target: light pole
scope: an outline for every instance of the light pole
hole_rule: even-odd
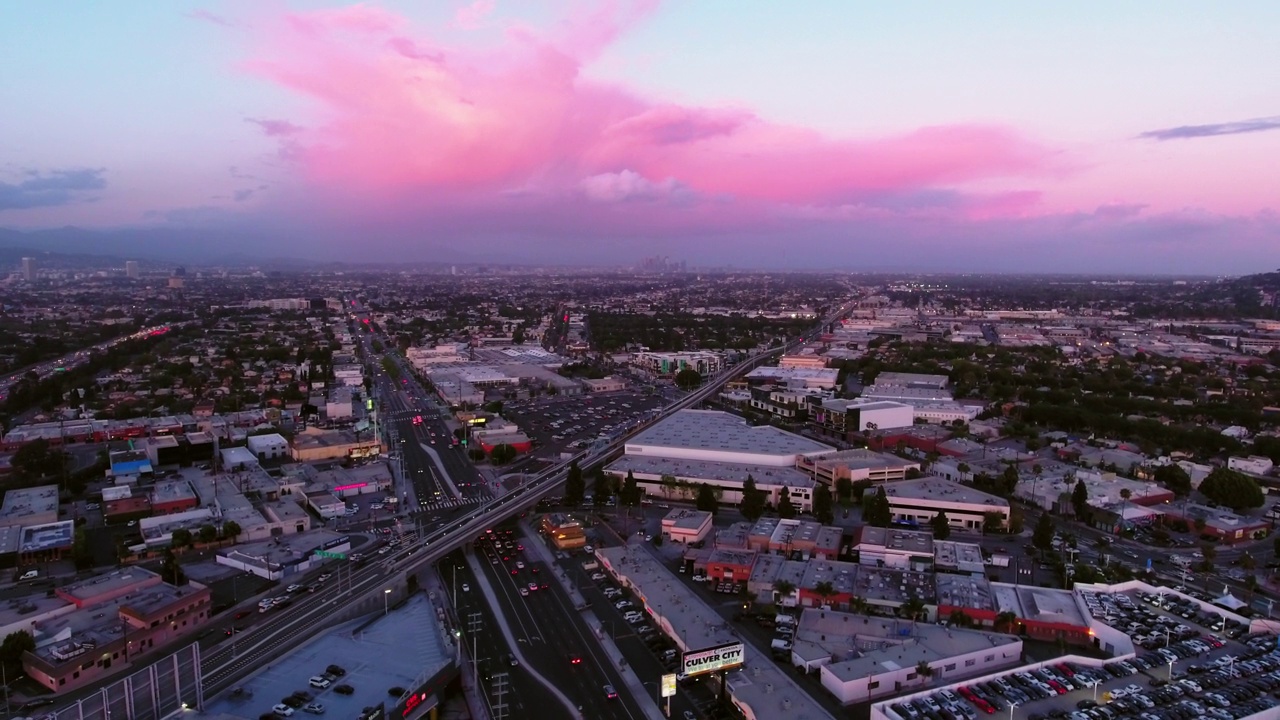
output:
[[[1095,680],[1089,684],[1093,691],[1093,699],[1096,703],[1097,697],[1097,689],[1101,682],[1101,680]]]
[[[1014,716],[1014,712],[1019,703],[1015,702],[1010,702],[1009,711],[1009,720],[1013,720]]]
[[[1176,660],[1170,660],[1168,664],[1168,674],[1167,679],[1172,682],[1172,677],[1173,667]]]
[[[388,605],[389,601],[389,596],[393,590],[387,588],[384,592],[384,616],[388,615],[389,609]]]

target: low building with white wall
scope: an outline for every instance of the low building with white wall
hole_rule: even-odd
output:
[[[1010,513],[1009,501],[939,477],[927,477],[883,485],[894,521],[925,525],[941,511],[945,513],[950,526],[957,529],[975,532],[982,530],[987,516],[994,515],[1000,518],[1001,527],[1008,528]]]

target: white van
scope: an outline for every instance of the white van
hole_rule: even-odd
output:
[[[39,575],[39,570],[28,570],[19,577],[19,580],[22,581],[36,579]]]

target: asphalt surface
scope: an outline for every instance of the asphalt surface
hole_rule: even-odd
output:
[[[615,718],[619,720],[641,720],[646,716],[629,694],[618,669],[564,591],[550,575],[550,567],[527,552],[504,550],[493,564],[493,554],[486,549],[476,553],[476,559],[496,594],[500,608],[521,647],[521,654],[582,709],[585,718]],[[604,689],[605,684],[612,685],[619,696],[615,699],[607,699]],[[539,589],[528,592],[529,583],[536,583]],[[518,568],[517,562],[525,563],[523,569]],[[522,587],[528,596],[519,594]],[[573,663],[575,656],[582,662]]]

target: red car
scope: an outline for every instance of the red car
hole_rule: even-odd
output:
[[[235,614],[234,619],[237,620],[242,619],[251,615],[253,611],[245,610],[239,612]]]

